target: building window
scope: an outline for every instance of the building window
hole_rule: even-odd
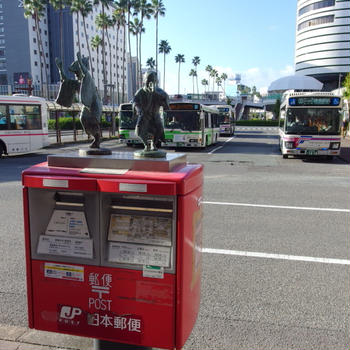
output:
[[[4,57],[5,55],[5,50],[4,49],[0,49],[0,57]]]
[[[299,16],[300,16],[310,11],[320,9],[326,7],[334,6],[335,4],[335,0],[325,0],[314,3],[313,3],[304,7],[299,10]]]
[[[0,33],[3,33],[4,31],[4,27],[0,27]]]
[[[0,45],[4,45],[5,43],[5,39],[0,39]]]
[[[34,63],[35,66],[38,66],[38,62],[36,60]]]
[[[36,55],[37,54],[37,50],[34,50],[34,54]]]
[[[334,15],[328,15],[330,16],[325,16],[311,19],[303,22],[298,25],[298,31],[312,26],[328,23],[330,23],[334,22]]]
[[[6,70],[6,62],[0,62],[0,69],[4,70],[5,68]]]
[[[36,38],[33,38],[33,43],[36,43]]]

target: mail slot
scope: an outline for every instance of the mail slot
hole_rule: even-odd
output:
[[[203,167],[198,164],[188,164],[184,155],[172,155],[161,161],[138,159],[126,162],[125,154],[108,168],[106,156],[82,159],[78,154],[73,153],[63,156],[50,156],[47,161],[23,171],[23,194],[28,296],[28,312],[29,326],[35,329],[95,338],[115,342],[168,349],[181,349],[192,331],[199,310],[201,269],[202,211],[201,205],[203,176]],[[131,152],[128,158],[134,158]]]

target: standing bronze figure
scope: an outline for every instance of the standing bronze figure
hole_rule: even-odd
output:
[[[83,105],[83,107],[80,113],[80,118],[84,131],[89,135],[93,137],[93,141],[90,146],[91,149],[99,149],[100,145],[100,124],[102,112],[102,102],[93,80],[89,72],[89,61],[87,57],[81,57],[80,51],[77,54],[77,60],[70,65],[69,70],[75,74],[76,79],[69,79],[63,70],[61,59],[56,58],[56,64],[60,74],[61,84],[58,96],[56,102],[62,106],[69,107],[72,105],[75,93],[79,93],[79,99]]]
[[[157,75],[155,71],[148,71],[145,75],[144,86],[137,91],[133,100],[133,110],[136,114],[138,118],[135,130],[135,134],[141,139],[145,147],[143,151],[138,153],[137,156],[154,157],[165,157],[167,153],[158,151],[161,141],[165,141],[163,124],[159,112],[160,107],[163,107],[163,110],[169,110],[169,99],[166,92],[156,86],[157,80]]]

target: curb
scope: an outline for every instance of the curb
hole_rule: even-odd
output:
[[[24,327],[10,326],[0,324],[0,350],[93,350],[93,339],[89,338],[75,336],[56,333],[35,330]]]

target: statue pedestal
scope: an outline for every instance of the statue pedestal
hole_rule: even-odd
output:
[[[107,173],[108,173],[108,170],[126,170],[150,171],[157,172],[171,172],[176,167],[180,167],[186,165],[186,155],[178,153],[166,153],[166,156],[161,158],[138,157],[132,152],[113,152],[109,155],[98,155],[82,154],[80,152],[75,152],[53,155],[49,155],[47,158],[48,162],[48,166],[57,167],[88,169],[93,169],[97,172],[96,168]]]

